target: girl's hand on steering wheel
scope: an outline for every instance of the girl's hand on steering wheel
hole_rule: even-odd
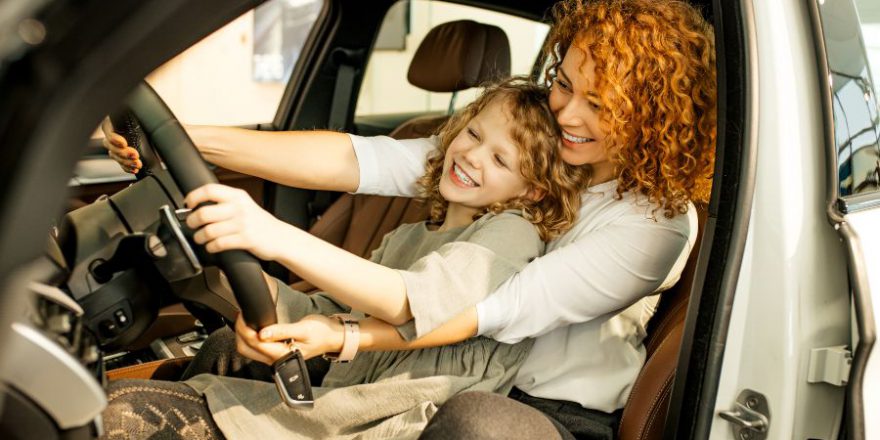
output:
[[[120,165],[123,170],[129,173],[135,174],[141,169],[143,165],[140,159],[138,151],[134,148],[129,146],[125,138],[114,132],[109,118],[105,118],[101,126],[104,136],[102,142],[102,146],[108,150],[108,155]]]
[[[187,216],[186,222],[189,227],[196,231],[192,239],[198,244],[204,245],[208,252],[215,253],[233,249],[242,249],[263,260],[277,260],[283,249],[281,237],[292,227],[277,219],[257,205],[245,191],[219,184],[208,184],[192,191],[185,197],[185,204],[190,207],[198,207]],[[199,206],[210,201],[214,204]]]
[[[343,328],[339,320],[321,315],[308,315],[296,323],[271,325],[262,329],[259,333],[247,326],[239,314],[235,326],[237,351],[242,355],[251,359],[270,365],[290,351],[290,343],[296,344],[306,359],[330,352],[339,352],[342,348],[344,336]]]

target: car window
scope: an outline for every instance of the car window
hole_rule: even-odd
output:
[[[432,93],[413,86],[406,80],[409,65],[418,46],[430,29],[439,24],[456,20],[467,19],[497,26],[504,30],[510,42],[511,50],[511,72],[515,75],[529,75],[549,29],[546,24],[488,10],[445,2],[418,0],[402,0],[395,4],[387,14],[365,73],[356,107],[356,116],[418,112],[447,111],[452,93]],[[457,93],[455,108],[461,108],[474,100],[479,90],[471,89]]]
[[[832,99],[834,141],[836,146],[838,195],[842,198],[880,192],[880,113],[877,102],[877,87],[874,79],[880,70],[880,4],[873,0],[857,0],[854,7],[842,7],[837,0],[819,1],[822,16]],[[847,25],[859,22],[862,32]]]
[[[858,12],[867,54],[871,71],[875,79],[880,77],[880,2],[873,0],[856,0],[856,8]],[[880,91],[880,87],[875,80],[874,87],[875,94]]]
[[[150,74],[147,79],[183,123],[213,125],[245,125],[272,121],[293,68],[302,47],[321,11],[324,0],[269,0],[260,6],[244,14],[169,61]]]

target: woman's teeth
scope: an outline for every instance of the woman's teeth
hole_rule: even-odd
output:
[[[467,185],[475,187],[478,186],[464,171],[459,168],[457,164],[453,164],[453,171],[458,178],[460,180]]]
[[[562,134],[563,138],[568,141],[574,143],[583,143],[593,141],[593,139],[592,138],[580,137],[575,136],[563,131]]]

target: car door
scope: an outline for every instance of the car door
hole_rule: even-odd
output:
[[[875,402],[877,373],[871,371],[869,348],[873,333],[871,288],[877,296],[880,201],[878,190],[878,124],[876,94],[871,78],[859,14],[876,13],[876,2],[856,0],[743,1],[751,75],[749,79],[756,166],[754,198],[742,264],[733,301],[728,305],[731,316],[710,433],[712,438],[762,439],[767,438],[835,438],[845,433],[855,438],[876,438],[880,433],[870,426],[880,411]],[[854,320],[860,333],[852,334]]]
[[[877,99],[877,86],[871,73],[880,70],[880,4],[863,0],[852,1],[828,0],[818,4],[814,11],[818,44],[818,54],[822,76],[821,86],[826,110],[825,128],[829,165],[829,218],[845,244],[854,316],[851,367],[849,373],[845,432],[853,438],[879,438],[880,433],[880,354],[876,343],[877,319],[880,315],[880,112]]]

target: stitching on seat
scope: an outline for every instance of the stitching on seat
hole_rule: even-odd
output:
[[[639,387],[643,383],[637,380],[635,385],[632,389],[625,405],[626,408],[633,399],[633,397],[640,388]],[[662,340],[660,344],[654,352],[655,353],[659,352],[662,348],[670,339],[668,335]],[[620,421],[620,426],[624,426],[624,421],[629,413],[624,413]],[[676,369],[672,369],[672,374],[667,375],[667,383],[674,375]],[[657,400],[657,395],[654,400],[649,407],[649,411],[653,407]],[[643,368],[654,359],[653,355],[652,358],[648,360]],[[644,428],[645,424],[643,423],[640,425],[640,429]],[[661,392],[662,394],[662,387]]]
[[[662,402],[664,398],[671,390],[670,384],[676,370],[672,370],[674,371],[666,377],[668,378],[665,380],[660,392],[650,406],[649,416],[645,423],[641,426],[640,439],[646,438],[648,430],[646,427],[650,427],[659,412],[660,412],[657,406],[658,401]]]

